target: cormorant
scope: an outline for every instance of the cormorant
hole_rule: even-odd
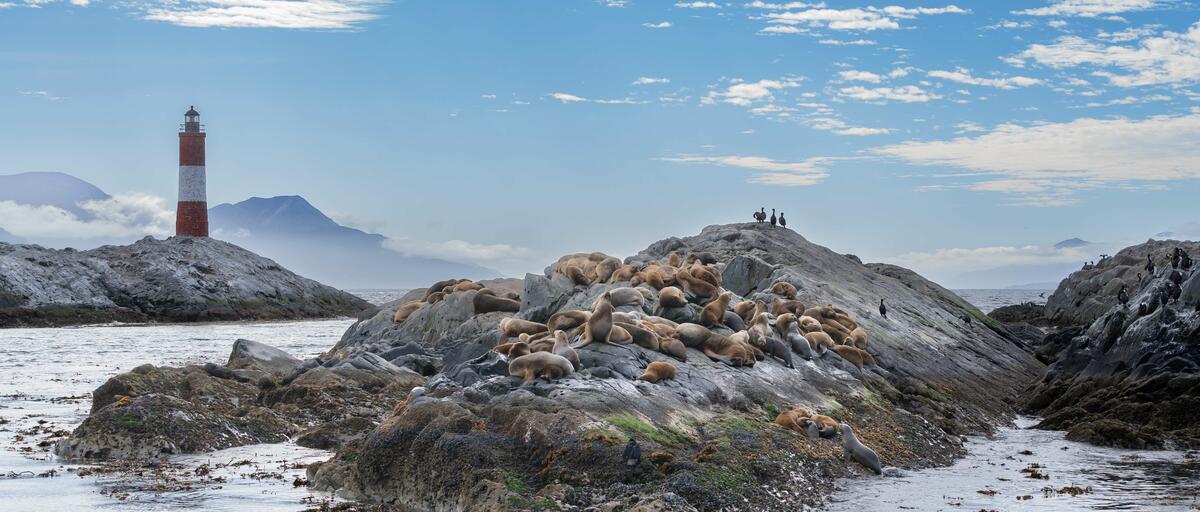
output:
[[[779,225],[782,227],[786,227],[787,224],[783,212],[780,212],[778,222],[779,220]]]
[[[1127,305],[1129,298],[1126,286],[1123,285],[1120,290],[1117,297],[1119,302],[1123,307]]]
[[[624,450],[624,454],[625,464],[630,467],[637,466],[641,461],[642,455],[640,446],[635,439],[631,439]]]
[[[777,223],[777,218],[775,214],[775,210],[773,207],[770,219],[771,226],[775,226]]]
[[[883,318],[887,319],[887,308],[885,304],[884,303],[884,298],[881,298],[880,301],[879,308],[879,312]]]
[[[1147,258],[1147,262],[1144,268],[1147,271],[1148,275],[1152,277],[1154,274],[1155,269],[1155,265],[1150,255],[1148,253]]]
[[[1172,268],[1179,268],[1181,257],[1182,249],[1178,246],[1173,249],[1171,256],[1171,260]]]
[[[965,324],[969,325],[973,322],[969,314],[964,313],[961,318],[964,322]]]
[[[754,217],[760,224],[766,220],[765,208],[760,208],[760,212],[755,212]]]

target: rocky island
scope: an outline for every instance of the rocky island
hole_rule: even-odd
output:
[[[365,300],[294,274],[273,261],[229,243],[205,237],[174,237],[163,240],[148,237],[128,246],[104,246],[87,251],[48,249],[40,246],[0,243],[0,327],[32,326],[38,327],[107,322],[175,322],[290,319],[351,316],[371,307]]]
[[[70,458],[154,457],[284,439],[337,451],[332,460],[308,467],[310,485],[355,500],[405,510],[787,510],[820,504],[839,476],[870,476],[880,468],[843,459],[843,424],[888,467],[914,468],[948,464],[962,453],[962,434],[985,433],[1013,418],[1021,391],[1045,369],[1025,341],[947,290],[901,267],[863,262],[809,242],[795,232],[761,223],[709,226],[696,236],[665,239],[624,260],[598,253],[568,254],[539,274],[527,274],[518,293],[465,280],[440,281],[424,292],[386,305],[354,324],[325,355],[302,362],[260,343],[239,340],[227,364],[166,368],[144,366],[113,378],[95,391],[91,415],[56,450]]]

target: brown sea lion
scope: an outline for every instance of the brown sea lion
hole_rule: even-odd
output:
[[[712,360],[720,361],[733,366],[753,366],[756,360],[754,355],[747,349],[746,345],[736,342],[725,336],[713,332],[698,324],[685,323],[678,326],[677,331],[680,340],[686,346],[700,350]]]
[[[701,311],[699,318],[699,323],[707,327],[714,327],[723,325],[725,311],[728,309],[733,296],[731,292],[726,291],[722,293],[708,303]]]
[[[619,326],[631,335],[633,343],[648,350],[656,351],[660,351],[660,337],[652,330],[633,323],[621,322],[615,322],[615,325]]]
[[[421,307],[424,303],[423,301],[413,300],[402,304],[396,311],[393,317],[393,321],[397,323],[402,323],[413,313]]]
[[[675,273],[676,279],[682,289],[687,293],[695,297],[701,302],[709,300],[715,297],[719,294],[719,289],[711,284],[701,279],[695,277],[686,270],[681,269]]]
[[[580,364],[579,357],[575,350],[571,348],[569,341],[565,332],[561,330],[556,330],[553,335],[555,340],[551,352],[555,354],[563,357],[570,361],[574,370],[577,371],[580,369]]]
[[[769,290],[770,293],[784,297],[787,299],[795,299],[797,294],[797,288],[790,283],[782,281],[778,281],[773,283]]]
[[[508,370],[510,375],[523,377],[525,383],[530,383],[537,378],[543,378],[551,381],[574,372],[572,364],[569,360],[561,356],[548,352],[537,352],[520,356],[510,360]]]
[[[562,330],[566,331],[585,324],[590,316],[590,312],[577,310],[561,311],[552,315],[546,323],[548,330]]]
[[[609,342],[609,340],[613,325],[613,315],[614,309],[610,299],[609,293],[605,291],[594,304],[592,312],[588,319],[584,333],[584,341],[574,348],[582,347],[593,342]]]
[[[474,313],[477,315],[497,311],[514,313],[520,311],[520,303],[510,299],[499,297],[493,295],[481,294],[476,293],[473,300]]]
[[[660,289],[658,300],[661,309],[680,307],[687,305],[687,301],[682,290],[677,287],[672,286],[668,286]]]
[[[637,379],[653,383],[657,383],[663,380],[670,379],[674,379],[677,371],[675,366],[669,362],[661,361],[656,361],[649,364],[642,375]]]

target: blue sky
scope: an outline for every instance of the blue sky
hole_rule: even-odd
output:
[[[1188,2],[1145,0],[1062,0],[1019,2],[679,2],[567,0],[511,2],[304,0],[143,1],[0,0],[0,174],[38,170],[67,171],[112,193],[156,197],[174,207],[177,124],[192,103],[208,127],[209,203],[237,201],[252,196],[301,194],[337,220],[396,238],[396,249],[479,262],[511,273],[535,271],[564,252],[595,249],[625,256],[664,236],[692,234],[707,224],[748,220],[757,207],[787,211],[790,225],[815,242],[871,260],[902,263],[953,286],[994,285],[985,277],[992,268],[1073,263],[1196,221],[1200,156],[1200,9]],[[1053,250],[1053,242],[1076,236],[1099,243],[1086,249]],[[22,230],[14,214],[0,228]],[[1031,269],[1028,281],[1048,280]]]

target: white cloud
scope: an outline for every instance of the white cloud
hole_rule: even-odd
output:
[[[921,15],[954,14],[963,14],[969,12],[954,5],[933,8],[923,7],[907,8],[893,5],[880,8],[871,6],[863,8],[838,9],[820,8],[781,12],[767,12],[764,17],[770,22],[791,25],[804,24],[813,27],[827,28],[831,30],[854,30],[858,31],[893,30],[901,28],[898,19],[913,19]]]
[[[665,21],[657,23],[643,23],[642,26],[646,28],[657,29],[664,29],[672,27],[672,23]]]
[[[971,121],[966,121],[961,123],[956,124],[955,127],[959,130],[955,133],[960,133],[981,132],[986,131],[986,128],[979,124]]]
[[[773,25],[764,28],[759,31],[759,33],[766,34],[789,34],[810,33],[809,29],[786,25]]]
[[[643,104],[647,102],[643,101],[639,101],[631,98],[609,99],[591,99],[567,93],[559,92],[555,92],[547,95],[551,98],[559,101],[562,103],[579,103],[583,102],[599,104]]]
[[[865,46],[874,45],[877,43],[872,40],[861,39],[853,40],[844,40],[822,39],[817,42],[824,45],[845,46]]]
[[[678,8],[698,9],[711,8],[713,9],[718,8],[721,6],[713,2],[697,1],[693,1],[691,2],[678,2],[673,5]]]
[[[406,238],[393,239],[389,238],[382,243],[383,247],[409,256],[420,256],[462,261],[487,262],[525,258],[532,256],[532,251],[527,248],[505,244],[478,244],[461,240],[435,241],[418,240]]]
[[[910,85],[906,86],[866,88],[861,86],[846,87],[839,90],[838,96],[864,101],[885,103],[889,101],[896,101],[908,103],[926,102],[942,98],[940,96],[924,90],[917,86]]]
[[[1088,102],[1085,106],[1090,108],[1139,104],[1158,101],[1169,101],[1172,99],[1170,96],[1158,94],[1141,97],[1127,96],[1122,98],[1118,98],[1105,102]]]
[[[748,181],[751,183],[784,186],[808,186],[817,184],[829,177],[824,164],[835,160],[848,159],[844,157],[816,157],[797,162],[780,161],[758,156],[718,156],[680,155],[673,157],[662,157],[657,160],[673,163],[711,165],[756,171]]]
[[[734,80],[724,91],[711,91],[701,101],[706,104],[723,103],[741,106],[749,106],[758,102],[770,102],[774,100],[774,91],[798,87],[801,79],[793,78],[782,78],[773,80],[767,79],[754,82],[746,82],[739,79]]]
[[[1200,179],[1200,113],[1177,116],[1155,116],[1139,120],[1082,118],[1067,122],[1029,125],[1003,124],[982,135],[942,141],[911,141],[872,150],[877,154],[894,157],[918,165],[938,165],[963,169],[969,172],[942,177],[960,182],[933,188],[966,188],[972,190],[1002,192],[1018,195],[1022,204],[1053,206],[1073,203],[1073,191],[1109,186],[1128,188],[1156,188],[1170,181]]]
[[[1200,22],[1196,22],[1184,33],[1165,31],[1159,36],[1141,38],[1136,46],[1108,45],[1095,43],[1078,36],[1063,36],[1051,45],[1035,44],[1011,59],[1021,62],[1031,60],[1040,64],[1056,68],[1091,66],[1102,68],[1116,68],[1124,70],[1124,75],[1105,70],[1098,70],[1092,74],[1108,79],[1111,84],[1122,87],[1200,82]]]
[[[582,97],[566,93],[557,92],[553,93],[550,93],[549,96],[563,103],[585,102],[589,100]]]
[[[959,67],[952,71],[935,70],[928,73],[929,77],[944,79],[967,84],[993,87],[1003,89],[1012,89],[1040,84],[1042,81],[1039,79],[1021,76],[998,78],[983,78],[972,76],[971,70]]]
[[[1119,13],[1144,10],[1153,8],[1160,4],[1157,0],[1057,0],[1048,6],[1016,11],[1012,11],[1012,14],[1038,16],[1067,16],[1094,17]]]
[[[854,136],[865,136],[886,134],[891,132],[893,130],[885,128],[853,127],[850,127],[834,131],[834,133],[841,135]]]
[[[647,85],[662,84],[666,84],[670,82],[670,80],[666,78],[640,77],[631,84],[633,85]]]
[[[174,231],[175,212],[166,207],[166,203],[162,198],[144,194],[125,194],[114,196],[108,199],[83,202],[78,205],[94,217],[89,220],[82,220],[72,213],[57,207],[47,205],[31,206],[8,201],[0,201],[0,228],[20,237],[34,239],[43,238],[90,239],[171,235]]]
[[[841,79],[847,81],[860,81],[874,83],[879,83],[883,81],[884,77],[880,75],[866,71],[852,70],[838,72]]]
[[[605,7],[616,8],[623,8],[625,7],[630,3],[626,0],[604,0]]]
[[[755,8],[773,10],[801,9],[805,8],[812,7],[820,8],[825,6],[825,2],[812,3],[798,2],[776,3],[767,3],[760,0],[756,0],[752,2],[744,4],[744,7],[749,8]]]
[[[58,96],[46,91],[18,91],[21,95],[50,101],[60,101],[66,99],[66,97]]]
[[[851,126],[841,119],[833,117],[812,117],[802,121],[805,125],[818,130],[830,131],[838,135],[853,136],[865,136],[887,134],[894,130],[887,128],[876,128]]]
[[[492,94],[483,94],[482,93],[481,98],[486,99],[496,99],[498,95]]]
[[[353,29],[364,23],[378,18],[376,11],[386,4],[386,0],[190,0],[186,2],[162,0],[145,4],[144,18],[189,27],[320,29],[340,30]]]

